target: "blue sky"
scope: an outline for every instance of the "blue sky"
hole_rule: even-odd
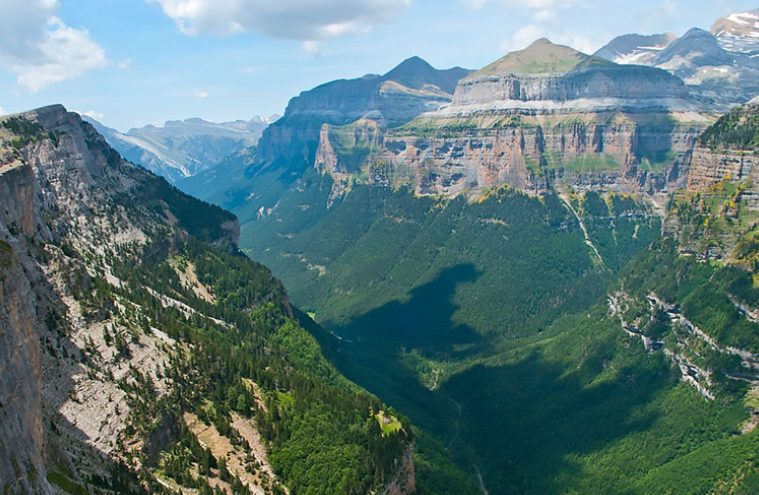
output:
[[[596,49],[616,35],[631,32],[650,33],[670,31],[681,34],[693,26],[708,29],[715,19],[733,12],[759,8],[758,0],[271,0],[0,0],[0,110],[14,112],[58,102],[73,110],[92,113],[98,119],[121,130],[140,125],[196,116],[217,121],[282,113],[290,97],[328,80],[385,72],[404,59],[417,54],[437,67],[482,67],[512,49],[521,48],[541,35],[586,51]]]

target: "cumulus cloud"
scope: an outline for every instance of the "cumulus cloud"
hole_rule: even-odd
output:
[[[2,115],[6,115],[7,113],[7,112],[1,105],[0,108],[0,116]]]
[[[202,33],[225,34],[252,31],[275,37],[293,39],[301,41],[320,41],[345,35],[366,32],[376,25],[390,20],[410,4],[410,0],[278,0],[274,2],[270,0],[147,0],[152,3],[159,5],[165,14],[174,20],[183,33],[193,35]]]
[[[209,92],[204,90],[199,90],[194,92],[193,96],[198,99],[207,99],[209,96]]]
[[[109,62],[102,47],[93,40],[87,30],[70,27],[55,15],[58,7],[58,0],[3,0],[3,14],[0,18],[0,65],[15,74],[20,85],[32,91],[37,91],[51,84],[77,77],[91,70],[107,66]]]

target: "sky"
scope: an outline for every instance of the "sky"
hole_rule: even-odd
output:
[[[331,80],[386,72],[408,57],[418,55],[440,69],[455,66],[477,69],[541,37],[591,53],[619,34],[673,32],[680,35],[692,27],[708,29],[715,20],[730,13],[759,8],[759,0],[121,0],[0,0],[0,113],[16,112],[62,102],[69,110],[85,113],[119,130],[193,117],[220,122],[283,113],[289,99],[305,90]]]

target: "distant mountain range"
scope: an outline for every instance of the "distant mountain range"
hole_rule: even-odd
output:
[[[629,34],[617,37],[596,52],[597,56],[622,64],[648,65],[665,69],[683,79],[693,92],[712,99],[725,107],[748,101],[759,93],[759,10],[732,14],[716,21],[709,31],[693,28],[680,37],[668,33],[651,35]]]
[[[168,121],[162,126],[149,125],[132,129],[125,133],[112,129],[89,117],[82,117],[92,124],[120,154],[128,160],[144,167],[172,182],[191,176],[218,165],[223,159],[244,149],[256,145],[264,129],[279,117],[275,116],[265,118],[257,116],[248,121],[240,120],[231,122],[215,123],[196,118],[179,121]]]

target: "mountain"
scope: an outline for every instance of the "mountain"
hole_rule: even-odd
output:
[[[410,417],[416,427],[416,480],[421,490],[438,494],[513,493],[752,493],[759,482],[759,467],[752,456],[759,446],[759,293],[754,289],[757,211],[752,190],[754,147],[751,108],[719,119],[719,105],[665,69],[619,64],[543,40],[460,78],[449,102],[391,125],[356,111],[345,119],[344,99],[318,101],[294,100],[303,120],[288,123],[288,137],[319,131],[313,154],[309,145],[299,151],[296,168],[288,150],[240,154],[224,164],[232,179],[215,170],[187,179],[187,190],[234,210],[241,220],[241,247],[250,257],[265,263],[290,289],[290,297],[339,340],[326,353],[340,371]],[[671,49],[684,51],[703,34],[694,32]],[[336,116],[311,122],[307,115]]]
[[[489,189],[478,196],[420,194],[412,188],[358,178],[340,187],[336,175],[311,169],[243,225],[241,244],[248,255],[269,265],[291,290],[291,297],[341,340],[331,359],[345,374],[409,415],[419,430],[417,440],[421,458],[434,460],[416,467],[419,485],[433,493],[562,493],[570,487],[580,493],[653,493],[660,489],[674,493],[750,493],[759,478],[759,467],[750,457],[759,445],[757,392],[759,388],[759,326],[755,317],[759,302],[750,270],[717,260],[714,246],[689,240],[692,226],[715,228],[737,220],[725,211],[740,211],[743,229],[757,223],[743,198],[733,207],[737,185],[729,184],[707,197],[701,188],[691,192],[671,184],[669,192],[625,194],[604,191],[604,184],[587,183],[583,191],[561,184],[538,195],[511,185]],[[688,151],[683,159],[684,185],[697,176],[698,164],[689,170]],[[252,195],[266,188],[253,180]],[[713,208],[713,219],[697,209]],[[237,210],[247,213],[245,200]]]
[[[197,118],[180,121],[169,121],[159,127],[151,125],[133,129],[123,133],[107,127],[87,116],[82,117],[93,125],[119,153],[128,160],[140,165],[172,182],[194,175],[204,170],[212,168],[228,155],[235,153],[245,148],[256,145],[264,129],[278,117],[273,116],[267,119],[255,117],[249,121],[239,121],[220,123],[213,123]]]
[[[759,9],[752,11],[732,14],[724,18],[718,19],[713,25],[709,31],[716,36],[722,46],[727,50],[733,52],[739,52],[753,55],[759,53]]]
[[[660,69],[616,64],[542,39],[522,51],[514,52],[459,81],[450,104],[420,115],[400,126],[382,130],[370,122],[323,126],[314,166],[344,183],[362,174],[367,180],[412,188],[418,194],[448,195],[475,194],[507,184],[539,194],[561,184],[632,192],[644,189],[657,190],[678,178],[679,165],[698,134],[710,123],[711,103],[692,97],[681,80]]]
[[[672,38],[668,35],[645,36],[636,34],[624,35],[616,38],[596,52],[596,55],[618,63],[647,65],[664,69],[683,79],[694,93],[713,100],[725,108],[738,103],[744,103],[759,94],[759,61],[752,55],[759,50],[759,31],[754,24],[755,11],[731,15],[716,22],[709,32],[695,27],[679,38]]]
[[[399,125],[426,111],[433,110],[449,102],[457,81],[470,72],[458,67],[446,70],[435,69],[419,57],[411,57],[384,75],[367,75],[358,79],[333,81],[304,92],[289,102],[284,117],[266,129],[259,144],[258,157],[260,162],[268,165],[278,161],[296,164],[298,170],[311,165],[323,124],[344,125],[365,120],[382,127]]]
[[[672,33],[647,35],[631,34],[619,36],[603,47],[596,52],[595,56],[604,58],[620,64],[632,64],[649,65],[650,61],[656,56],[656,54],[665,48],[678,37]]]
[[[88,123],[59,105],[0,118],[0,368],[0,477],[3,493],[226,493],[379,493],[402,494],[414,492],[413,434],[407,419],[340,375],[324,357],[321,348],[307,328],[328,345],[328,334],[291,304],[283,285],[264,267],[241,255],[237,247],[240,226],[233,214],[183,194],[161,178],[122,159]]]

